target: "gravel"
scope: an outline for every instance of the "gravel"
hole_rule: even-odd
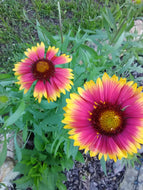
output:
[[[97,157],[92,158],[88,155],[84,155],[85,159],[85,163],[80,163],[76,161],[75,162],[73,169],[70,170],[65,172],[66,178],[67,176],[67,181],[64,182],[67,188],[67,190],[117,190],[119,187],[124,177],[125,169],[126,171],[125,167],[121,167],[121,168],[118,173],[116,169],[115,171],[114,161],[111,160],[107,161],[106,165],[107,173],[107,177],[105,174],[102,169],[100,162]]]

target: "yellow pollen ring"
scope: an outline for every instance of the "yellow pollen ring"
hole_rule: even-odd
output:
[[[38,72],[43,73],[48,70],[49,70],[49,66],[48,62],[44,61],[40,61],[36,64],[36,68]]]
[[[114,131],[119,127],[121,123],[121,118],[119,114],[114,111],[110,110],[107,110],[103,112],[103,114],[102,112],[100,117],[99,120],[101,128],[102,129],[105,131],[110,132]]]

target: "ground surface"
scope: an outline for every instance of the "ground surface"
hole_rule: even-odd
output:
[[[67,187],[68,190],[127,190],[125,189],[134,190],[142,190],[143,188],[143,154],[142,157],[138,160],[140,160],[140,164],[136,162],[134,168],[130,167],[126,168],[119,160],[116,164],[112,160],[108,161],[106,166],[107,168],[107,177],[104,173],[101,167],[99,160],[95,157],[96,158],[91,158],[88,156],[86,156],[86,160],[85,164],[77,163],[76,161],[75,165],[74,169],[73,169],[66,173],[67,179],[65,183]]]
[[[11,65],[16,62],[17,57],[17,53],[23,52],[25,49],[25,43],[35,43],[38,39],[36,28],[36,18],[42,24],[46,25],[46,28],[55,33],[59,30],[58,21],[58,12],[56,4],[46,4],[46,0],[44,2],[45,7],[38,1],[28,1],[5,0],[1,2],[1,7],[0,9],[2,18],[1,23],[2,29],[0,33],[2,39],[1,43],[2,43],[1,53],[2,61],[1,59],[2,65],[6,68],[7,72],[11,70]],[[134,190],[143,190],[143,153],[141,158],[139,158],[140,164],[136,162],[134,168],[128,168],[122,167],[121,163],[116,163],[116,164],[112,161],[107,161],[107,176],[105,175],[97,158],[91,158],[87,155],[85,158],[85,164],[75,162],[74,168],[69,171],[65,172],[68,180],[64,182],[66,185],[68,190],[127,190],[125,189]],[[66,31],[69,25],[69,19],[76,23],[74,26],[74,30],[79,27],[79,23],[86,28],[91,27],[91,29],[97,27],[97,25],[94,19],[94,12],[92,11],[93,7],[90,7],[85,4],[81,3],[83,1],[79,1],[81,6],[76,5],[75,7],[73,3],[69,3],[69,7],[67,7],[65,3],[61,4],[62,10],[62,16],[64,27],[64,31]],[[8,160],[9,165],[6,166],[8,170],[6,174],[7,176],[14,166],[13,161]],[[8,184],[9,190],[16,190],[14,183],[12,188]],[[134,77],[139,77],[138,73],[134,73]],[[3,168],[0,174],[4,171]],[[91,18],[89,22],[88,18]],[[140,83],[143,85],[143,82]],[[30,190],[30,188],[26,189]]]

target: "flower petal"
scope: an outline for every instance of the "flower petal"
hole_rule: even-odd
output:
[[[74,146],[79,146],[79,149],[85,149],[85,152],[90,151],[90,156],[96,156],[99,152],[99,160],[104,156],[105,161],[107,158],[107,156],[115,161],[122,158],[127,158],[128,154],[137,153],[137,149],[141,148],[140,143],[143,143],[143,96],[141,87],[138,88],[132,81],[128,82],[123,78],[118,79],[116,75],[109,77],[105,72],[102,79],[98,78],[96,83],[93,81],[86,82],[84,85],[84,89],[82,88],[78,88],[78,94],[74,93],[71,94],[69,99],[66,99],[67,105],[64,109],[65,112],[63,122],[65,124],[64,128],[69,130],[70,138],[74,140]],[[65,80],[63,75],[57,77],[60,82],[60,77]],[[56,79],[54,83],[57,83]],[[104,128],[106,125],[106,129]]]
[[[26,52],[25,50],[25,55],[29,58],[34,61],[37,61],[39,58],[37,54],[37,48],[35,47],[30,48],[32,49],[28,48]]]
[[[43,95],[46,99],[47,97],[47,93],[45,83],[44,85],[43,81],[39,81],[41,80],[37,81],[37,82],[34,89],[33,95],[37,100],[38,98],[38,102],[40,103]]]
[[[70,62],[71,62],[72,58],[69,57],[69,55],[63,54],[60,56],[55,56],[51,59],[54,65],[63,64]]]
[[[37,44],[37,48],[36,52],[39,58],[40,59],[44,58],[45,48],[45,46],[43,42],[41,42],[40,46],[38,42]]]
[[[50,45],[46,54],[46,58],[49,60],[50,60],[56,55],[59,50],[59,48],[55,48],[54,45],[52,48]]]

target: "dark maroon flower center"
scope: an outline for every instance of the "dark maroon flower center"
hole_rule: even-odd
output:
[[[32,72],[35,78],[36,79],[45,81],[48,80],[53,76],[54,76],[55,71],[55,67],[54,65],[50,60],[46,59],[40,59],[34,63],[32,67]]]
[[[103,134],[109,136],[115,135],[119,133],[123,130],[125,126],[125,122],[124,113],[120,108],[120,107],[116,105],[112,105],[109,103],[100,103],[95,105],[93,111],[89,114],[91,115],[90,120],[93,127],[101,134]]]

